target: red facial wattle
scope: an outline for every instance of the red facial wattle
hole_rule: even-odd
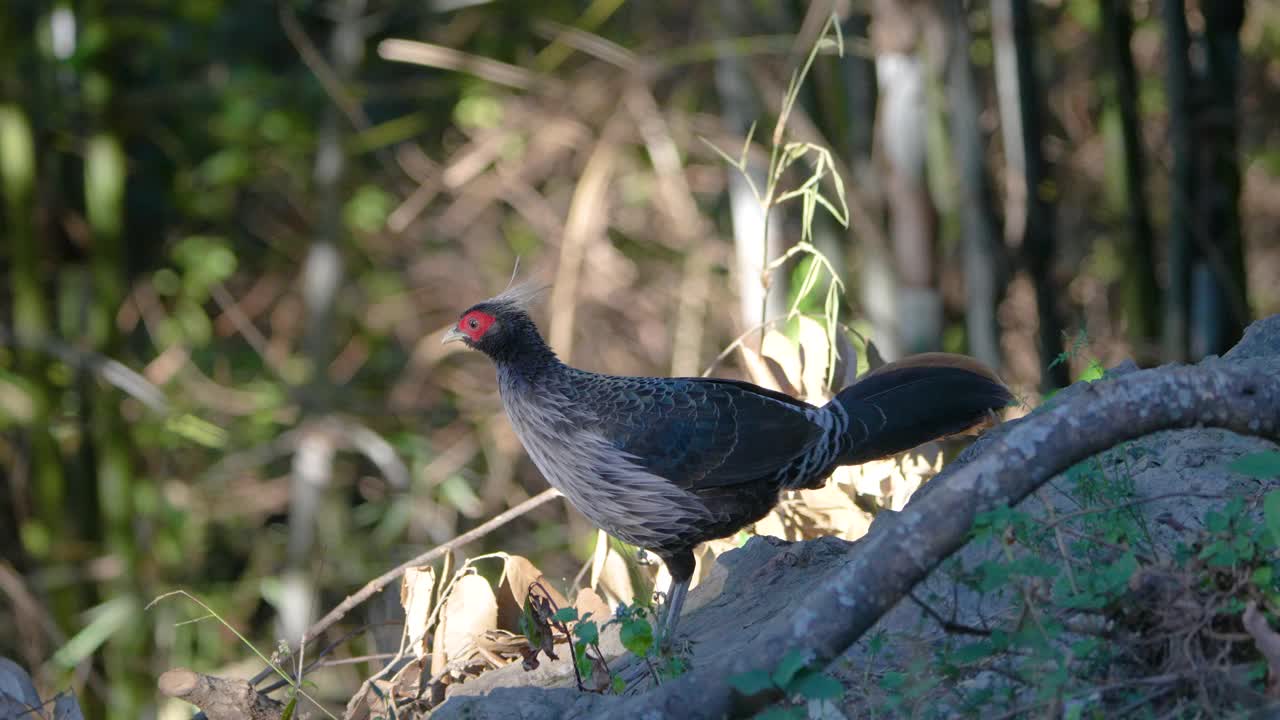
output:
[[[495,317],[478,309],[467,313],[458,321],[457,330],[469,338],[471,342],[478,342],[495,322]]]

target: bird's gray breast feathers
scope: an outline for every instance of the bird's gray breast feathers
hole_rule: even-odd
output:
[[[700,499],[663,478],[648,472],[594,429],[586,411],[553,389],[540,387],[536,392],[519,378],[505,377],[500,372],[499,383],[503,402],[510,421],[531,459],[551,485],[561,491],[578,510],[598,527],[626,542],[649,549],[664,547],[674,542],[680,528],[709,520],[711,514]]]

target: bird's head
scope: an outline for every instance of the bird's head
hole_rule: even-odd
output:
[[[522,351],[539,349],[545,346],[528,312],[529,303],[539,295],[544,288],[521,285],[511,288],[497,296],[473,305],[462,313],[454,325],[444,333],[442,343],[448,343],[458,341],[497,360],[510,358],[520,355]]]

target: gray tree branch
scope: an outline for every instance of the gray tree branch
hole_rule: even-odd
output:
[[[248,681],[227,679],[201,674],[188,669],[180,668],[165,672],[158,680],[158,688],[164,695],[182,700],[200,708],[209,720],[279,720],[285,707],[281,703],[257,692]]]
[[[931,481],[931,490],[896,514],[875,523],[853,560],[791,614],[779,618],[755,639],[749,649],[719,663],[700,668],[649,693],[620,701],[610,710],[613,717],[668,716],[719,718],[739,709],[728,678],[748,670],[769,669],[790,649],[799,649],[821,665],[838,657],[935,567],[964,544],[975,517],[982,512],[1020,501],[1056,474],[1116,444],[1161,430],[1208,426],[1280,440],[1280,376],[1273,361],[1251,359],[1234,362],[1215,360],[1193,367],[1171,367],[1132,372],[1118,379],[1090,384],[1034,416],[1010,426],[972,461]]]

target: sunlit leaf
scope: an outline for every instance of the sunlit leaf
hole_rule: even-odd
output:
[[[729,678],[730,685],[739,692],[748,697],[770,689],[774,686],[770,673],[764,670],[755,670],[734,675]]]
[[[138,613],[138,605],[132,595],[118,595],[96,607],[89,613],[90,621],[53,654],[52,661],[55,665],[68,670],[76,667],[95,652],[110,638],[125,628]]]
[[[551,618],[559,622],[575,622],[578,618],[578,610],[574,607],[561,607]]]
[[[1280,477],[1280,451],[1262,451],[1240,457],[1228,465],[1228,469],[1232,472],[1250,477],[1262,479],[1274,477]]]
[[[405,616],[405,629],[410,649],[418,660],[425,658],[429,653],[427,638],[432,611],[436,580],[434,569],[431,565],[407,569],[402,579],[400,597]]]
[[[437,674],[443,670],[449,661],[460,654],[478,635],[497,628],[497,599],[487,580],[472,571],[468,571],[454,579],[440,610],[432,655],[432,675]]]
[[[638,656],[642,656],[646,654],[653,643],[652,627],[647,619],[632,619],[622,623],[620,630],[620,641],[627,650]]]
[[[796,649],[792,649],[785,654],[774,671],[771,677],[773,683],[780,688],[787,688],[794,676],[808,664],[810,656],[809,652]]]
[[[837,699],[844,694],[844,687],[840,682],[820,672],[807,672],[799,673],[786,690],[789,694],[811,700]]]
[[[597,643],[599,639],[599,630],[597,625],[594,621],[584,620],[578,622],[574,627],[574,634],[581,642],[589,644]]]

